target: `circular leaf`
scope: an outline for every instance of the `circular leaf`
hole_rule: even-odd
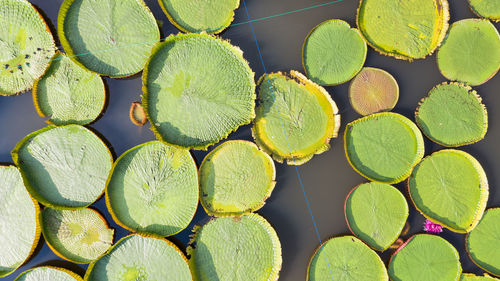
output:
[[[464,273],[466,274],[462,274],[461,277],[460,281],[497,281],[500,279],[493,278],[486,274],[483,276],[476,276],[472,274],[470,274]]]
[[[482,17],[488,18],[494,21],[500,21],[500,1],[498,0],[468,0],[471,8],[473,12]]]
[[[48,266],[44,266],[42,267],[38,267],[30,269],[20,274],[14,281],[39,281],[43,280],[58,281],[82,281],[82,278],[78,275],[66,269]]]

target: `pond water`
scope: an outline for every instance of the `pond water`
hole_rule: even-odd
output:
[[[300,185],[295,167],[277,164],[277,185],[271,197],[258,213],[265,217],[275,228],[280,238],[283,252],[283,266],[280,280],[295,281],[305,281],[307,264],[314,251],[319,245],[319,240]],[[352,170],[345,158],[342,137],[331,140],[331,149],[298,168],[320,237],[324,241],[330,237],[349,233],[345,220],[343,207],[345,198],[352,187],[367,181]],[[358,0],[344,0],[340,2],[253,22],[254,27],[267,71],[288,71],[292,69],[303,71],[301,63],[301,51],[303,40],[314,26],[325,20],[336,18],[345,20],[354,26]],[[108,105],[102,117],[91,125],[111,145],[115,158],[128,149],[155,138],[148,125],[139,128],[129,121],[128,112],[131,103],[141,99],[141,81],[140,74],[127,79],[105,79],[109,90]],[[366,66],[383,68],[395,76],[400,85],[400,99],[394,111],[402,114],[414,120],[414,111],[419,101],[434,86],[447,80],[438,72],[435,55],[412,63],[383,56],[369,48]],[[500,138],[500,98],[500,74],[481,86],[475,87],[489,111],[489,130],[484,140],[476,144],[461,148],[474,156],[481,162],[487,173],[490,185],[490,196],[487,207],[500,206],[500,194],[497,187],[500,183],[500,149],[497,142]],[[10,151],[26,135],[45,126],[44,120],[38,116],[33,105],[31,91],[14,97],[0,97],[0,157],[0,162],[11,163]],[[220,35],[243,49],[245,57],[256,74],[256,79],[264,73],[249,23],[243,5],[238,9],[233,26]],[[332,2],[327,0],[245,0],[252,20]],[[33,258],[16,272],[0,280],[5,281],[14,280],[22,271],[37,265],[46,264],[65,267],[83,275],[86,267],[65,262],[52,253],[42,239]],[[348,101],[348,83],[326,88],[340,109],[342,120],[341,134],[346,123],[360,117],[351,107]],[[464,250],[464,235],[445,230],[442,235],[458,249],[464,272],[482,273],[480,269],[471,262]],[[44,14],[55,32],[58,9],[64,0],[31,0]],[[184,249],[194,224],[204,222],[208,217],[200,206],[193,222],[182,232],[169,239]],[[162,38],[179,31],[170,24],[155,0],[145,1],[162,25]],[[476,17],[468,8],[466,0],[450,1],[451,22],[465,18]],[[114,223],[102,199],[92,205],[104,214],[107,220],[116,231],[115,241],[129,233]],[[424,219],[410,203],[411,209],[409,220],[411,227],[410,234],[421,232]],[[250,126],[244,126],[228,138],[251,140]],[[439,145],[426,141],[426,154],[442,149]],[[207,152],[193,151],[199,165]],[[398,183],[397,187],[407,195],[405,185]],[[381,255],[386,262],[391,252],[386,251]]]

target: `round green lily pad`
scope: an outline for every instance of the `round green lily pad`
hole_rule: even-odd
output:
[[[498,250],[498,245],[500,245],[500,208],[491,208],[486,211],[476,228],[475,228],[466,236],[466,249],[473,262],[486,271],[496,276],[500,276],[500,253]]]
[[[277,281],[282,262],[280,241],[272,226],[263,218],[256,214],[252,213],[237,217],[224,217],[212,219],[202,227],[195,228],[195,233],[191,242],[192,246],[187,249],[188,253],[191,257],[189,262],[195,281],[226,280]]]
[[[275,185],[275,177],[276,173],[274,163],[271,157],[262,151],[253,143],[246,141],[229,141],[222,144],[208,154],[204,159],[199,169],[201,196],[201,204],[209,215],[221,216],[230,215],[239,215],[255,211],[259,209],[265,204],[265,200],[271,195]]]
[[[420,281],[424,280],[443,281],[456,281],[460,280],[462,270],[457,250],[448,242],[444,239],[438,236],[426,234],[418,234],[408,239],[393,255],[390,260],[388,268],[389,276],[392,281]]]
[[[317,249],[308,266],[306,281],[313,281],[340,280],[345,281],[384,281],[388,280],[387,272],[384,263],[376,253],[360,240],[352,236],[344,236],[332,238],[325,242]]]
[[[409,176],[413,168],[422,158],[424,154],[424,144],[422,135],[416,125],[411,121],[400,114],[387,112],[370,115],[356,120],[346,125],[344,136],[344,145],[347,158],[353,169],[369,180],[383,182],[391,184],[401,182]]]
[[[240,126],[249,123],[254,118],[255,94],[254,74],[238,48],[233,46],[228,42],[206,34],[188,34],[172,36],[156,46],[143,74],[143,105],[153,130],[159,139],[168,143],[187,148],[204,149],[226,137]]]
[[[365,242],[372,248],[379,251],[383,251],[389,248],[399,236],[405,225],[408,215],[408,205],[404,196],[399,190],[388,184],[374,182],[370,182],[355,187],[347,196],[344,209],[347,223],[350,230],[359,238]]]
[[[153,47],[160,39],[160,33],[155,18],[146,5],[142,0],[65,0],[60,8],[58,18],[58,32],[61,43],[69,57],[82,66],[99,74],[116,78],[130,76],[141,71],[151,53]]]
[[[69,125],[60,127],[48,126],[30,134],[20,141],[12,152],[12,157],[22,174],[28,190],[35,199],[46,206],[63,209],[80,208],[90,205],[102,195],[112,163],[112,155],[101,139],[92,132],[84,127],[77,125]]]
[[[383,111],[391,111],[395,106],[399,97],[399,87],[397,82],[391,74],[384,70],[370,67],[364,67],[356,77],[351,82],[349,88],[349,100],[354,110],[364,116]]]
[[[82,68],[65,55],[59,53],[54,56],[50,67],[41,79],[35,83],[33,90],[33,98],[35,106],[40,116],[51,118],[46,122],[57,125],[76,124],[83,125],[87,124],[95,120],[100,114],[105,106],[106,98],[106,92],[103,81],[98,75]]]
[[[438,47],[445,36],[448,26],[449,15],[448,4],[447,0],[414,0],[410,1],[388,0],[361,0],[358,10],[357,19],[357,24],[368,44],[372,46],[375,50],[382,54],[408,60],[424,58],[432,53]]]
[[[425,135],[433,141],[444,146],[453,147],[474,143],[484,138],[488,127],[488,117],[486,109],[484,105],[481,101],[481,97],[470,87],[459,83],[444,83],[437,86],[430,91],[429,96],[423,99],[417,108],[415,116],[417,124]]]
[[[109,228],[104,218],[96,211],[92,209],[58,210],[46,207],[41,214],[41,222],[43,235],[49,246],[58,256],[70,261],[83,264],[88,263],[96,259],[105,252],[106,252],[113,242],[114,230]]]
[[[158,141],[153,141],[135,147],[125,152],[116,160],[106,187],[106,201],[108,209],[117,223],[130,231],[150,233],[162,236],[167,236],[175,234],[187,227],[196,212],[199,198],[198,177],[196,165],[189,151],[162,143]]]
[[[471,8],[473,12],[482,17],[490,19],[494,21],[500,21],[500,0],[468,0]]]
[[[41,267],[36,267],[28,270],[20,274],[14,281],[46,281],[44,280],[51,281],[84,281],[81,277],[75,273],[66,269],[49,266],[45,266]]]
[[[337,106],[325,89],[309,80],[299,72],[292,70],[289,75],[280,72],[262,75],[259,81],[259,91],[258,95],[260,102],[256,110],[257,114],[252,131],[253,137],[260,148],[269,154],[278,162],[286,160],[288,164],[299,165],[309,161],[314,155],[327,151],[330,147],[330,139],[337,136],[340,125],[340,117]]]
[[[337,85],[350,80],[360,71],[364,64],[367,52],[367,46],[358,29],[349,27],[351,26],[345,21],[335,19],[326,21],[313,28],[305,40],[302,52],[302,61],[306,74],[311,80],[320,85]]]
[[[496,281],[500,280],[500,279],[494,278],[486,274],[483,276],[478,276],[471,274],[463,273],[461,276],[461,277],[460,281]]]
[[[417,209],[428,219],[456,232],[468,232],[474,228],[478,223],[485,209],[488,197],[488,184],[485,172],[478,161],[468,153],[462,151],[450,149],[446,149],[434,153],[426,157],[415,167],[408,181],[409,193]]]
[[[238,8],[240,4],[240,0],[207,0],[203,1],[191,0],[159,0],[160,5],[171,23],[184,32],[191,32],[195,33],[204,32],[213,34],[220,33],[230,25],[234,18],[234,10]]]
[[[14,95],[31,89],[35,81],[41,77],[49,66],[50,61],[56,50],[55,44],[51,33],[43,18],[33,6],[27,0],[3,0],[0,12],[0,26],[2,26],[0,33],[0,95]]]
[[[456,22],[451,26],[448,34],[437,54],[437,63],[440,71],[447,79],[462,82],[473,86],[482,84],[486,82],[496,74],[500,68],[500,36],[496,28],[490,21],[483,19],[465,19]]]
[[[189,281],[193,280],[184,254],[171,242],[165,239],[153,236],[133,234],[125,237],[120,240],[108,250],[108,252],[97,260],[91,263],[84,277],[84,281],[133,281],[156,281],[160,280],[179,281]]]
[[[38,203],[34,202],[27,191],[24,184],[20,173],[16,167],[12,166],[0,166],[0,214],[1,220],[0,243],[1,247],[0,256],[0,278],[12,273],[26,261],[36,248],[40,235],[39,221],[38,218],[39,208]]]

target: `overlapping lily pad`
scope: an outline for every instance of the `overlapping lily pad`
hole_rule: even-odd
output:
[[[186,227],[192,219],[197,209],[199,194],[197,169],[194,161],[188,150],[177,148],[157,141],[153,141],[135,147],[122,154],[115,163],[106,187],[106,200],[107,206],[115,221],[123,227],[132,231],[151,233],[161,236],[169,236],[177,233]]]
[[[320,85],[335,85],[343,83],[351,79],[360,71],[364,64],[367,52],[367,46],[358,29],[350,27],[347,22],[340,20],[330,20],[322,23],[315,27],[309,34],[305,40],[302,52],[302,61],[307,75],[311,80]]]
[[[330,239],[320,246],[316,251],[314,255],[311,259],[308,267],[306,281],[313,281],[338,280],[349,281],[384,281],[388,280],[387,272],[384,263],[376,253],[360,240],[352,236],[344,236]]]
[[[270,156],[258,149],[256,145],[247,141],[229,141],[222,144],[208,154],[203,161],[200,167],[199,176],[200,174],[201,203],[208,214],[217,216],[234,215],[240,215],[246,213],[255,211],[261,208],[273,190],[275,185],[275,168],[274,163]]]
[[[168,143],[187,148],[204,149],[226,137],[230,133],[242,125],[247,124],[254,118],[255,94],[254,74],[245,60],[240,50],[227,42],[206,34],[187,34],[168,37],[164,42],[157,45],[143,75],[143,105],[153,130],[159,139]]]
[[[434,153],[427,157],[415,167],[408,181],[409,191],[411,197],[417,209],[427,218],[442,225],[450,230],[458,232],[469,232],[477,225],[482,216],[485,209],[488,197],[488,183],[485,172],[478,161],[468,153],[458,150],[446,149]]]
[[[16,167],[10,166],[0,166],[0,216],[2,220],[1,224],[0,239],[1,250],[0,253],[0,277],[3,277],[11,273],[24,263],[33,252],[38,242],[40,236],[40,232],[38,216],[39,208],[38,203],[34,202],[26,190],[20,173]]]
[[[488,18],[494,21],[500,21],[500,1],[498,0],[468,0],[471,8],[473,12],[482,17]]]
[[[58,53],[53,57],[51,65],[47,71],[41,79],[35,83],[33,90],[33,98],[35,106],[39,114],[43,117],[51,117],[47,122],[57,125],[75,124],[84,125],[93,121],[99,116],[103,109],[106,101],[106,93],[103,81],[98,75],[82,68],[65,55]]]
[[[344,141],[346,156],[352,167],[359,173],[366,178],[375,181],[390,183],[395,183],[400,182],[409,176],[413,168],[422,158],[424,154],[424,147],[423,138],[417,126],[411,121],[400,114],[387,112],[370,115],[356,120],[346,125],[344,136]]]
[[[383,251],[390,247],[398,237],[403,229],[409,212],[408,205],[404,196],[399,190],[390,185],[376,182],[372,182],[359,185],[352,190],[346,199],[345,206],[345,214],[348,226],[353,233],[355,235],[364,241],[371,247],[376,250]]]
[[[52,35],[42,16],[38,12],[27,0],[3,0],[1,4],[0,15],[0,58],[0,95],[14,95],[32,88],[34,82],[42,76],[48,67],[52,56],[54,55],[56,49]]]
[[[500,279],[494,278],[486,274],[483,276],[478,276],[471,274],[469,274],[465,273],[461,275],[461,277],[460,281],[497,281]]]
[[[91,131],[79,125],[68,125],[59,127],[49,126],[28,135],[19,142],[12,152],[13,160],[20,169],[27,188],[31,195],[41,203],[47,206],[55,208],[79,208],[88,206],[98,199],[104,191],[106,180],[112,165],[112,157],[107,147],[100,138]]]
[[[75,273],[66,269],[48,266],[42,266],[40,267],[32,268],[20,274],[14,281],[40,281],[44,280],[51,281],[84,281],[81,277]]]
[[[140,72],[144,67],[153,47],[160,39],[160,34],[155,18],[142,0],[65,0],[59,10],[58,23],[58,32],[61,43],[70,58],[84,67],[99,74],[112,77],[125,77]]]
[[[278,162],[286,160],[288,164],[300,165],[310,160],[314,155],[327,151],[330,147],[330,139],[337,136],[340,125],[340,117],[337,106],[325,89],[309,80],[297,71],[291,71],[289,75],[280,72],[263,75],[259,81],[258,97],[260,102],[256,110],[257,114],[252,131],[255,140],[259,147],[269,154]]]
[[[202,227],[197,227],[187,254],[191,256],[189,262],[195,281],[228,280],[277,281],[282,262],[280,242],[276,233],[270,224],[263,218],[256,214],[252,213],[238,217],[224,217],[212,219]]]

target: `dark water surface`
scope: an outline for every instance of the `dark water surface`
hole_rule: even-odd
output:
[[[283,266],[280,280],[293,281],[305,281],[306,269],[310,257],[319,243],[294,166],[277,164],[277,185],[271,197],[258,213],[265,217],[275,228],[281,240],[283,253]],[[332,139],[330,151],[316,156],[306,164],[298,167],[322,241],[334,236],[349,233],[344,217],[343,203],[350,189],[366,180],[353,171],[345,159],[342,138]],[[338,3],[255,22],[253,24],[266,67],[269,72],[276,71],[303,70],[301,64],[301,49],[304,38],[313,27],[325,20],[336,18],[345,20],[354,26],[358,0],[345,0]],[[155,138],[148,125],[140,128],[129,122],[128,111],[131,103],[141,99],[141,78],[137,75],[128,80],[105,79],[109,89],[109,105],[101,118],[90,126],[99,132],[111,145],[115,158],[128,149]],[[411,63],[382,56],[369,49],[366,66],[383,68],[394,75],[400,85],[400,99],[394,111],[403,114],[413,120],[413,113],[419,101],[434,86],[447,80],[438,72],[434,56]],[[483,99],[489,112],[489,130],[484,140],[476,144],[461,148],[474,156],[481,162],[487,173],[490,185],[490,196],[487,207],[500,206],[500,193],[497,187],[500,183],[500,175],[496,173],[500,166],[500,149],[498,143],[500,136],[499,110],[500,106],[500,74],[496,76],[487,83],[475,88]],[[10,152],[25,135],[45,126],[44,120],[37,115],[33,105],[31,91],[15,97],[0,97],[0,162],[12,163]],[[330,0],[246,0],[251,19],[260,18],[330,2]],[[256,74],[256,79],[264,74],[249,23],[231,27],[220,35],[240,47]],[[42,239],[34,257],[16,272],[0,280],[13,280],[23,271],[36,265],[47,264],[65,267],[83,275],[86,267],[65,262],[52,253]],[[327,89],[341,110],[342,123],[341,134],[346,123],[360,117],[350,106],[348,100],[348,83]],[[464,251],[464,235],[445,230],[442,235],[458,249],[464,272],[482,273],[480,269],[471,262]],[[29,0],[41,9],[53,27],[57,24],[57,12],[63,0]],[[465,18],[475,17],[468,8],[466,0],[452,0],[450,4],[451,22]],[[188,228],[170,239],[184,249],[194,224],[205,221],[207,217],[200,205],[194,220]],[[158,20],[163,22],[162,37],[179,32],[168,21],[155,0],[145,0]],[[92,206],[102,212],[117,234],[117,240],[129,232],[114,224],[102,198]],[[416,212],[410,202],[411,210],[410,216],[411,234],[421,232],[424,218]],[[230,139],[251,139],[250,129],[247,125],[231,135]],[[233,23],[239,23],[248,21],[242,2]],[[439,145],[426,141],[426,154],[443,148]],[[200,163],[207,152],[195,151],[196,161]],[[407,194],[403,184],[397,184],[398,188]],[[381,254],[385,261],[390,253],[387,251]]]

